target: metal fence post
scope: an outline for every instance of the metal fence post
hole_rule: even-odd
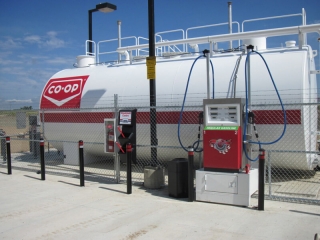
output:
[[[42,138],[40,138],[40,156],[41,172],[41,180],[45,180],[45,167],[44,152],[44,139]]]
[[[258,194],[259,192],[258,199],[258,210],[264,210],[264,182],[265,178],[264,174],[265,160],[265,150],[261,148],[260,150],[259,148],[259,179]]]
[[[7,155],[7,168],[9,176],[11,174],[12,174],[11,158],[11,154],[10,141],[10,137],[7,136],[6,139]]]
[[[127,157],[127,194],[131,194],[132,192],[132,147],[131,143],[127,143],[126,147]]]
[[[272,184],[271,186],[272,180],[272,176],[271,161],[271,153],[272,152],[268,151],[268,176],[269,192],[269,197],[271,200],[272,188]]]
[[[80,176],[80,186],[85,186],[84,179],[84,165],[83,148],[83,141],[81,140],[79,140],[79,160]]]
[[[118,183],[120,183],[120,163],[118,151],[115,151],[115,156],[114,154],[115,160],[115,175],[117,176],[115,176],[117,184]],[[118,94],[114,94],[114,117],[116,120],[116,124],[118,124]]]
[[[194,166],[194,149],[190,146],[189,145],[188,152],[188,200],[189,202],[193,202],[194,198],[194,175],[193,173],[194,169],[193,164]]]

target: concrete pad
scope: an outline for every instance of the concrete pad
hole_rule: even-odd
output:
[[[168,189],[152,190],[137,186],[133,186],[132,195],[126,195],[126,185],[118,184],[86,183],[86,187],[79,187],[79,179],[69,178],[58,176],[46,175],[46,182],[26,176],[31,174],[15,170],[12,175],[0,174],[0,239],[157,239],[295,239],[313,239],[315,233],[320,232],[320,206],[288,203],[271,201],[265,201],[265,211],[258,211],[253,208],[257,203],[257,199],[253,197],[251,207],[241,207],[219,204],[196,202],[189,202],[185,199],[177,199],[168,197]]]

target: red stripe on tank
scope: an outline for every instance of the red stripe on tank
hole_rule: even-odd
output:
[[[40,113],[41,117],[41,121],[49,122],[56,123],[103,123],[105,118],[114,118],[114,112],[57,112],[51,111],[47,113]],[[255,110],[255,124],[283,124],[283,114],[282,110]],[[177,124],[179,120],[180,112],[174,111],[158,111],[156,117],[157,115],[157,124]],[[199,120],[198,118],[200,111],[187,111],[183,112],[181,124],[199,124]],[[301,124],[301,110],[286,110],[287,124]],[[150,112],[137,112],[137,124],[150,124]]]

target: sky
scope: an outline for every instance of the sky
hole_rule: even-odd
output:
[[[73,68],[77,55],[85,55],[85,42],[88,38],[88,10],[92,9],[100,2],[94,0],[0,0],[0,110],[11,109],[18,109],[23,106],[31,106],[35,109],[39,108],[39,99],[46,82],[58,71],[68,68]],[[178,29],[186,29],[191,27],[228,22],[228,1],[216,0],[154,0],[155,32],[159,32]],[[117,10],[111,13],[93,12],[93,40],[97,42],[118,37],[118,31],[117,20],[121,21],[121,37],[138,36],[148,38],[148,0],[110,0],[109,2],[117,6]],[[245,20],[250,19],[301,13],[303,7],[307,14],[307,24],[313,24],[320,23],[320,0],[294,0],[288,1],[270,0],[266,1],[258,0],[233,0],[232,5],[232,20],[241,23]],[[245,30],[249,31],[270,28],[301,25],[301,17],[292,17],[284,19],[254,22],[245,24]],[[228,25],[225,26],[190,32],[190,37],[195,37],[198,33],[204,36],[228,33]],[[308,43],[315,50],[319,50],[318,33],[310,33],[308,37]],[[267,42],[267,47],[279,47],[286,41],[295,39],[288,37],[279,39],[273,39]],[[319,63],[320,55],[316,57],[316,68],[320,69]],[[122,45],[133,45],[130,39],[125,41]],[[178,37],[173,35],[168,37],[171,41]],[[116,51],[115,47],[105,51]],[[234,24],[232,30],[237,31]]]

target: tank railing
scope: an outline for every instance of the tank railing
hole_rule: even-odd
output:
[[[137,51],[138,55],[136,56],[140,56],[140,52],[143,52],[149,54],[149,51],[147,50],[141,49],[143,48],[137,48],[138,52]],[[143,40],[149,41],[149,39],[144,37],[140,37],[139,35],[138,40],[137,46],[140,46],[140,41]],[[148,46],[144,47],[147,48],[148,48]]]
[[[193,30],[205,28],[221,26],[225,25],[229,25],[229,24],[227,21],[226,23],[222,23],[206,25],[194,27],[189,27],[191,28],[186,29],[186,39],[188,39],[188,32],[191,30]],[[235,21],[231,23],[233,24],[237,24],[238,30],[238,34],[240,31],[240,26],[239,22]],[[213,45],[212,48],[216,50],[218,49],[217,43],[211,42],[213,43],[209,43]],[[238,46],[240,46],[240,40],[238,40]],[[186,51],[188,51],[188,46],[185,47]]]
[[[96,43],[94,41],[90,40],[86,40],[86,44],[85,42],[86,48],[86,55],[90,55],[95,56],[96,54]],[[89,43],[93,44],[93,48],[92,46],[93,52],[89,52],[88,49],[88,48]]]
[[[249,22],[259,21],[266,20],[282,18],[292,17],[301,16],[302,18],[302,25],[305,26],[306,24],[306,12],[304,8],[302,8],[302,13],[292,14],[276,16],[261,18],[252,19],[244,20],[242,23],[241,28],[242,30],[240,31],[244,32],[244,23]],[[306,40],[306,36],[304,35],[303,34],[301,41],[302,39],[302,43],[300,44],[304,45],[307,44]]]
[[[164,51],[162,52],[163,53],[158,55],[160,56],[166,53],[170,53],[171,52],[175,53],[179,52],[177,53],[182,53],[183,51],[175,45],[168,45],[170,46],[165,46],[163,47]],[[161,42],[167,42],[170,40],[164,40]]]
[[[250,38],[265,37],[269,37],[291,35],[297,34],[299,35],[310,32],[316,32],[320,33],[320,24],[310,24],[312,25],[299,26],[279,28],[270,29],[254,31],[234,33],[230,34],[226,34],[207,36],[178,40],[174,40],[166,42],[159,42],[155,43],[155,46],[158,47],[173,45],[186,44],[186,43],[191,44],[201,44],[208,43],[213,42],[211,43],[225,42],[235,40],[241,40]],[[148,48],[148,44],[142,44],[144,45],[122,47],[117,49],[117,52],[127,51],[131,51],[137,49]],[[303,47],[299,45],[300,49]]]
[[[100,44],[105,43],[113,42],[117,41],[118,43],[118,38],[114,39],[99,41],[97,44],[97,51],[96,62],[99,63],[100,61],[100,55],[110,54],[115,53],[119,53],[116,51],[100,52]],[[120,39],[122,40],[131,39],[135,39],[135,44],[136,46],[138,42],[137,37],[133,36],[128,36],[130,37],[124,37]],[[137,55],[138,50],[135,50],[135,54]],[[121,62],[121,59],[120,60]]]
[[[145,53],[148,54],[149,54],[149,50],[146,50],[142,48],[136,48],[138,49],[137,56],[140,56],[140,51]],[[163,48],[161,47],[156,47],[156,54],[157,56],[161,55],[162,51],[163,53]],[[150,41],[148,40],[150,39],[143,37],[138,36],[140,37],[138,37],[137,46],[141,45],[140,44],[140,40]],[[159,37],[160,38],[160,42],[162,41],[162,37],[159,35],[155,35],[155,37]],[[144,47],[146,48],[150,47],[148,46],[149,47]]]
[[[164,51],[164,47],[156,47],[156,56],[161,56]],[[159,40],[160,42],[163,41],[163,40],[161,35],[156,35],[155,33],[155,40],[157,43],[157,37],[161,39]]]
[[[160,36],[161,38],[160,42],[161,41],[162,41],[162,36],[159,34],[166,34],[176,32],[182,32],[182,39],[185,39],[185,33],[183,29],[175,29],[177,30],[172,30],[160,32],[155,33],[156,38],[158,36]],[[183,49],[182,51],[184,52],[186,51],[185,46],[185,44],[183,44]],[[176,48],[178,48],[177,46]],[[181,50],[179,51],[181,52]]]

